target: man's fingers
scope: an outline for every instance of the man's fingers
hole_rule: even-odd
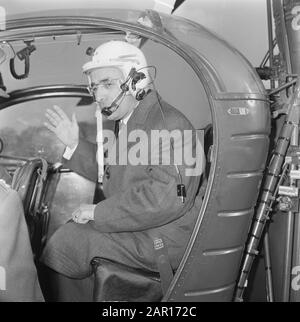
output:
[[[53,105],[53,107],[58,114],[59,114],[62,119],[69,119],[66,113],[57,105]]]
[[[62,120],[62,119],[59,114],[54,111],[50,109],[47,109],[46,111],[46,115],[50,115],[51,117],[57,121],[57,123],[61,122]]]
[[[72,213],[72,217],[78,216],[79,212],[80,214],[80,209],[79,208],[77,209]]]
[[[78,223],[79,222],[81,221],[82,213],[80,207],[78,208],[72,213],[72,217],[74,221]]]
[[[56,128],[50,124],[46,122],[44,122],[45,127],[49,129],[51,131],[55,133]]]
[[[86,224],[89,220],[90,219],[86,219],[83,215],[82,217],[82,213],[79,211],[75,211],[72,216],[73,221],[76,223],[82,224]]]
[[[84,224],[86,224],[89,220],[88,219],[84,219],[78,218],[77,223]]]
[[[47,113],[45,115],[47,119],[53,126],[57,126],[59,122],[51,115]]]
[[[74,211],[72,215],[73,221],[77,223],[84,224],[88,223],[91,219],[92,218],[89,218],[86,207],[86,205],[83,205],[83,204],[79,206],[79,208]]]

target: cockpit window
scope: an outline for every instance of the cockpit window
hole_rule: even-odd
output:
[[[2,154],[13,157],[23,157],[27,158],[34,157],[40,157],[45,158],[48,162],[53,163],[60,161],[64,150],[64,146],[44,125],[46,108],[50,108],[54,105],[59,105],[70,116],[75,112],[80,126],[81,131],[83,135],[93,142],[95,139],[95,127],[94,106],[83,106],[77,107],[79,98],[50,98],[48,99],[41,99],[27,102],[15,105],[0,111],[0,137],[3,142],[3,149]]]

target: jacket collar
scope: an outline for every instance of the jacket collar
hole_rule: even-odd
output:
[[[152,107],[158,102],[158,96],[160,100],[161,99],[159,95],[156,91],[152,90],[149,94],[147,94],[145,98],[141,101],[140,102],[133,112],[128,122],[128,125],[132,126],[134,124],[144,124]]]

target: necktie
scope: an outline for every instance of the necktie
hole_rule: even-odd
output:
[[[115,122],[115,127],[114,131],[116,139],[117,139],[120,133],[124,127],[125,125],[123,121],[121,120],[119,120]]]
[[[118,137],[120,125],[120,120],[116,121],[115,122],[115,130],[114,130],[116,138]]]
[[[116,139],[118,137],[120,124],[120,120],[116,120],[118,121],[115,121],[115,125],[114,132]]]

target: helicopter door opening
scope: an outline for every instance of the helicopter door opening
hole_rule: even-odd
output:
[[[74,97],[51,97],[53,93],[47,92],[48,86],[61,86],[61,84],[84,84],[86,81],[81,74],[81,65],[88,59],[85,55],[86,49],[90,47],[95,47],[112,37],[111,36],[83,38],[79,47],[69,39],[49,40],[42,39],[34,42],[36,50],[32,53],[28,77],[16,80],[10,74],[8,69],[3,75],[9,92],[13,93],[17,90],[23,90],[26,94],[26,88],[32,88],[32,94],[22,95],[11,94],[11,98],[20,97],[24,102],[15,99],[16,103],[1,110],[0,136],[3,143],[2,164],[8,167],[10,174],[14,179],[16,188],[24,184],[23,179],[25,171],[28,180],[34,182],[35,166],[31,167],[26,161],[35,158],[39,160],[45,160],[49,163],[48,176],[51,196],[48,200],[49,221],[47,223],[47,233],[43,237],[45,243],[57,229],[71,219],[72,212],[82,203],[93,203],[94,183],[79,175],[62,168],[55,169],[56,164],[60,162],[64,148],[57,138],[44,127],[46,109],[56,105],[60,106],[71,118],[72,113],[76,113],[82,135],[91,142],[95,143],[96,133],[95,106],[91,99]],[[211,134],[212,119],[208,98],[202,83],[189,65],[178,55],[168,48],[155,42],[149,40],[143,45],[143,50],[150,66],[155,66],[156,72],[155,87],[164,99],[183,113],[197,130],[202,146],[209,129]],[[41,254],[41,242],[35,238],[32,242],[33,249],[39,249],[37,256]],[[15,52],[21,50],[24,46],[22,42],[15,42],[14,47]],[[28,183],[26,190],[26,195],[30,199],[33,193],[27,193],[28,188],[32,192],[35,188]],[[22,68],[17,61],[14,69],[18,70]],[[30,204],[33,200],[23,200],[26,205]],[[123,36],[114,35],[114,39],[122,39]],[[72,63],[66,59],[72,53]],[[207,141],[212,145],[212,134]],[[27,174],[29,167],[33,174]],[[54,60],[52,52],[57,54]],[[31,232],[37,228],[31,227]],[[108,120],[108,127],[112,126]]]
[[[11,74],[8,64],[2,64],[3,81],[11,98],[1,98],[0,106],[3,149],[2,154],[17,167],[25,158],[20,152],[28,143],[35,157],[37,153],[50,163],[60,158],[62,151],[58,144],[53,152],[53,137],[43,128],[44,112],[51,105],[60,105],[69,116],[75,111],[80,123],[90,118],[88,129],[80,124],[88,140],[95,140],[95,107],[80,85],[86,86],[86,80],[81,72],[81,65],[90,59],[85,54],[88,47],[96,48],[100,43],[110,39],[125,39],[124,29],[135,31],[148,39],[142,47],[150,65],[155,65],[157,69],[155,85],[162,97],[182,112],[200,133],[210,168],[202,205],[181,262],[164,296],[165,301],[228,301],[232,300],[249,227],[252,219],[268,151],[270,122],[268,100],[262,84],[254,70],[236,50],[201,26],[176,17],[161,15],[166,32],[134,24],[132,15],[118,11],[114,13],[101,11],[98,17],[90,21],[88,17],[82,19],[54,17],[45,19],[41,18],[38,22],[48,27],[47,32],[36,38],[34,44],[36,48],[30,55],[30,70],[27,78],[15,79]],[[68,219],[55,213],[65,209],[66,194],[71,194],[69,206],[76,208],[84,196],[91,198],[93,194],[82,183],[80,176],[72,178],[73,184],[65,178],[74,174],[54,166],[53,170],[58,172],[55,192],[50,206],[49,232],[54,231]],[[88,35],[62,35],[62,21],[70,27],[68,31],[72,34],[72,25],[88,22],[92,32]],[[24,42],[17,37],[5,50],[12,52],[11,45],[17,53],[24,47]],[[52,37],[50,23],[58,24],[59,37]],[[19,75],[21,66],[15,65],[15,69]],[[32,123],[39,129],[33,134]],[[106,29],[100,29],[98,25],[105,25]],[[115,20],[118,13],[121,21]],[[17,28],[8,32],[19,32]],[[23,22],[15,21],[17,26]],[[32,149],[32,142],[37,145]],[[6,31],[0,35],[6,36]]]

